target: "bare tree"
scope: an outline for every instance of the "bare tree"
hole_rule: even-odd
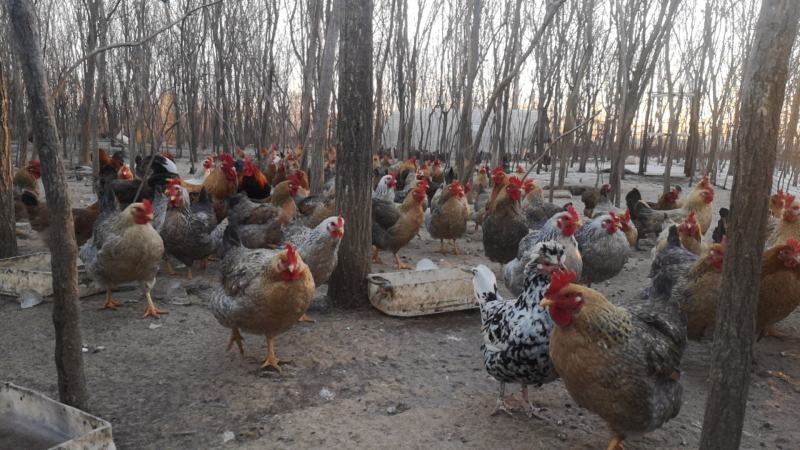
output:
[[[8,104],[7,85],[2,63],[0,63],[0,258],[16,256],[18,251],[15,230],[15,220],[13,190],[13,167],[11,145],[11,131],[9,125],[10,120]]]
[[[739,201],[731,205],[730,237],[731,241],[726,252],[723,269],[721,294],[718,303],[710,377],[712,383],[706,405],[700,448],[704,450],[724,448],[739,448],[750,381],[752,351],[755,332],[755,317],[759,295],[762,253],[765,239],[768,205],[764,200],[769,195],[773,179],[781,112],[783,104],[788,70],[787,65],[792,45],[797,34],[800,21],[800,2],[792,0],[763,0],[754,42],[745,68],[742,86],[740,124],[734,154],[736,160],[732,196]]]
[[[348,13],[342,15],[339,50],[339,80],[337,124],[338,144],[336,183],[336,210],[344,217],[347,228],[339,253],[337,266],[329,285],[329,294],[334,304],[343,307],[362,305],[367,298],[366,277],[370,269],[369,253],[371,242],[371,199],[372,165],[371,150],[373,124],[372,9],[372,0],[339,0],[338,8]]]
[[[59,395],[62,402],[87,411],[89,404],[89,396],[86,387],[82,357],[77,262],[77,246],[75,241],[73,219],[64,170],[61,160],[62,146],[58,136],[44,66],[37,22],[33,6],[29,0],[9,0],[6,4],[9,13],[16,53],[21,64],[31,112],[34,132],[42,167],[42,175],[50,216],[51,237],[50,244],[53,285],[53,317],[56,338],[55,359],[58,376]]]

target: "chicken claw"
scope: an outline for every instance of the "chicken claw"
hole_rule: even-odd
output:
[[[160,310],[156,307],[152,299],[149,290],[145,294],[147,301],[148,305],[142,318],[150,317],[159,318],[161,314],[168,314],[168,311]]]
[[[610,442],[609,443],[607,450],[624,450],[623,440],[624,439],[618,436],[614,436]]]
[[[298,322],[302,322],[315,323],[316,321],[316,320],[311,318],[306,314],[304,313],[298,320]]]
[[[458,250],[457,244],[455,239],[453,239],[454,256],[455,255],[460,255],[459,248]]]
[[[412,267],[400,261],[399,255],[395,254],[394,256],[396,264],[396,268],[400,270],[408,270],[412,269]]]
[[[244,351],[242,343],[244,339],[240,333],[238,328],[233,328],[226,351],[230,351],[234,343],[238,346],[241,356],[244,356]]]
[[[447,250],[445,249],[444,240],[442,239],[440,239],[440,248],[439,252],[444,255],[447,254]]]
[[[106,292],[106,298],[105,302],[101,308],[99,308],[100,310],[109,309],[116,310],[117,308],[122,306],[122,304],[115,302],[112,298],[111,292],[112,292],[109,288]]]
[[[267,338],[268,354],[261,367],[264,369],[271,368],[275,370],[279,373],[281,373],[281,369],[279,365],[282,361],[278,359],[274,352],[274,338],[268,337]],[[283,361],[285,363],[288,361]]]
[[[380,257],[380,251],[376,246],[372,246],[372,262],[379,264],[383,264],[383,262]]]

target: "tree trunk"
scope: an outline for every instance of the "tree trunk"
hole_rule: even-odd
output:
[[[704,450],[727,448],[739,448],[750,382],[752,350],[755,333],[755,316],[759,295],[762,253],[765,239],[768,205],[765,200],[771,192],[782,108],[787,80],[787,64],[800,19],[800,3],[795,0],[763,0],[752,49],[743,75],[740,122],[737,143],[733,150],[737,169],[734,175],[732,197],[738,200],[731,205],[729,235],[731,239],[726,252],[723,269],[721,294],[718,302],[710,376],[711,387],[707,401],[700,446]]]
[[[459,137],[455,165],[457,173],[461,179],[466,179],[469,175],[465,173],[466,167],[465,160],[466,150],[472,146],[473,140],[472,122],[473,94],[474,83],[477,72],[477,68],[479,56],[480,33],[482,0],[473,0],[472,9],[472,18],[465,75],[465,82],[462,97],[462,108],[459,123]]]
[[[64,169],[60,157],[62,146],[57,133],[54,114],[45,73],[37,22],[33,6],[29,0],[8,0],[7,5],[16,53],[21,65],[32,118],[32,124],[42,166],[42,178],[50,214],[51,237],[50,241],[51,265],[53,280],[53,320],[55,328],[55,361],[58,375],[59,397],[63,403],[88,411],[89,397],[85,382],[82,357],[77,262],[77,246],[75,241],[73,219]]]
[[[315,117],[311,135],[311,144],[309,150],[303,154],[308,153],[310,158],[310,175],[311,192],[315,194],[321,193],[325,184],[324,173],[324,152],[328,130],[328,122],[330,115],[330,99],[333,89],[335,55],[338,36],[338,12],[335,7],[330,10],[330,16],[325,36],[325,41],[321,59],[322,63],[320,70],[320,83],[315,111]]]
[[[319,38],[319,30],[323,9],[323,0],[309,0],[309,35],[303,71],[303,84],[301,98],[301,108],[300,125],[298,139],[298,143],[305,143],[310,128],[311,120],[311,106],[313,98],[312,94],[315,82],[315,74],[317,67],[317,50]],[[307,157],[304,152],[303,160],[305,161]]]
[[[81,108],[80,158],[79,163],[83,165],[89,164],[91,160],[92,150],[91,148],[93,129],[96,123],[94,120],[94,110],[95,104],[94,99],[96,63],[96,56],[92,56],[86,60],[83,81],[83,90]],[[87,54],[91,53],[97,46],[99,14],[99,5],[101,0],[96,0],[85,3],[88,10],[88,25],[86,49]]]
[[[15,224],[13,184],[13,165],[12,161],[10,121],[8,103],[7,85],[3,70],[3,66],[0,62],[0,258],[16,257],[18,252],[15,230]],[[21,136],[19,141],[27,140],[27,136]]]
[[[338,264],[329,284],[329,295],[334,305],[342,307],[353,307],[363,305],[367,302],[367,286],[366,276],[370,270],[371,220],[372,153],[370,147],[372,141],[373,119],[373,72],[372,61],[373,49],[372,0],[340,0],[340,10],[348,13],[341,16],[339,55],[339,81],[337,121],[338,145],[336,183],[336,210],[344,217],[347,228],[338,256]]]

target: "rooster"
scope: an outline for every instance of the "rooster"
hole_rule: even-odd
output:
[[[21,196],[21,201],[25,205],[26,213],[32,229],[37,232],[39,236],[48,247],[50,246],[50,232],[49,209],[46,203],[40,203],[34,193],[29,191],[24,191]],[[94,225],[99,213],[99,201],[85,208],[72,208],[75,237],[78,246],[83,245],[92,235]]]
[[[252,162],[250,158],[246,158],[244,162],[242,173],[239,179],[239,191],[244,191],[250,198],[260,200],[269,197],[271,191],[271,187],[265,175],[260,170],[257,165]]]
[[[782,213],[781,219],[778,223],[774,230],[769,236],[766,242],[766,247],[772,247],[780,244],[784,244],[791,239],[800,239],[800,210],[800,201],[796,201],[794,196],[786,196],[786,203]]]
[[[199,193],[203,188],[205,180],[208,176],[215,168],[214,157],[207,157],[203,162],[203,173],[198,177],[185,180],[181,179],[181,186],[187,190],[190,194]]]
[[[680,412],[683,389],[680,380],[680,364],[686,345],[686,324],[677,302],[668,294],[652,298],[635,311],[616,306],[595,290],[571,283],[577,278],[572,272],[553,273],[550,286],[541,305],[547,307],[555,324],[550,340],[550,354],[555,368],[571,397],[581,406],[598,415],[608,423],[614,435],[608,446],[609,450],[619,450],[627,436],[654,431]]]
[[[475,230],[482,226],[483,222],[487,216],[494,209],[497,198],[500,194],[505,189],[508,179],[502,167],[498,166],[492,172],[492,177],[493,187],[487,202],[481,205],[475,204]]]
[[[554,325],[548,312],[538,304],[549,287],[551,274],[554,270],[563,269],[564,259],[563,247],[554,241],[538,243],[533,251],[533,256],[525,269],[525,290],[514,300],[505,300],[498,294],[495,275],[488,267],[481,265],[473,269],[473,284],[475,296],[480,308],[483,339],[481,347],[486,371],[500,382],[500,393],[494,413],[500,410],[508,412],[505,394],[505,383],[521,383],[523,406],[533,414],[534,410],[528,398],[527,385],[540,386],[557,378],[548,354],[549,335]]]
[[[39,192],[39,181],[41,177],[42,171],[40,162],[37,160],[30,160],[25,167],[18,170],[15,174],[13,180],[14,187],[17,194],[20,194],[24,191],[33,192],[38,198]]]
[[[187,266],[187,278],[192,279],[192,265],[195,260],[205,260],[216,251],[216,246],[210,235],[217,223],[212,204],[205,191],[201,191],[199,200],[195,205],[191,205],[188,191],[176,180],[167,187],[168,205],[164,223],[160,230],[160,235],[163,240],[166,254],[178,260]],[[170,270],[170,274],[174,275],[174,271]]]
[[[565,266],[570,270],[580,274],[583,267],[582,255],[575,237],[576,232],[582,224],[574,207],[570,206],[567,211],[557,214],[547,221],[540,230],[532,230],[520,241],[515,259],[506,264],[503,269],[503,274],[505,285],[515,296],[523,291],[525,278],[524,269],[527,264],[534,255],[533,250],[541,242],[554,241],[560,244],[565,255]]]
[[[458,256],[459,252],[455,239],[461,238],[466,231],[469,208],[465,197],[464,188],[457,179],[449,185],[439,191],[438,196],[431,201],[431,207],[425,221],[427,229],[433,239],[440,239],[440,252],[445,255],[446,251],[444,244],[445,239],[452,240],[454,254]]]
[[[695,212],[697,221],[703,236],[710,226],[713,213],[712,206],[714,198],[714,192],[708,183],[706,178],[705,181],[697,184],[694,189],[687,197],[682,207],[678,209],[661,211],[653,209],[645,202],[641,201],[641,194],[635,188],[626,195],[626,201],[632,217],[640,232],[660,233],[664,227],[680,221],[688,216],[691,212]]]
[[[500,191],[483,224],[483,245],[485,254],[490,260],[504,264],[514,259],[520,242],[528,233],[528,228],[519,212],[519,204],[521,197],[521,181],[514,177],[510,177],[506,186]]]
[[[614,212],[597,216],[590,222],[582,226],[575,234],[575,238],[578,244],[582,258],[582,271],[580,275],[580,281],[589,285],[608,280],[621,272],[628,259],[630,246],[627,239],[621,230],[620,219]]]
[[[620,218],[620,222],[619,224],[621,229],[625,235],[628,241],[630,246],[638,250],[638,231],[636,227],[632,224],[631,219],[630,210],[626,209],[622,216]]]
[[[225,232],[222,271],[222,285],[214,289],[209,305],[211,312],[220,324],[232,330],[227,350],[235,343],[243,356],[244,350],[240,331],[266,336],[268,353],[262,365],[263,368],[272,368],[280,372],[279,360],[274,352],[274,341],[277,336],[289,330],[303,315],[310,305],[315,289],[313,277],[309,268],[291,245],[287,245],[286,249],[275,255],[264,249],[250,250],[242,247],[233,228],[229,226]]]
[[[380,200],[372,199],[372,221],[371,230],[373,250],[372,259],[375,263],[382,264],[379,254],[380,250],[388,250],[393,253],[397,269],[410,269],[411,267],[401,262],[398,254],[399,250],[410,242],[417,234],[424,221],[424,214],[422,205],[426,198],[427,182],[419,182],[412,193],[407,196],[398,209],[394,204]]]
[[[756,322],[756,331],[760,337],[767,334],[775,336],[781,336],[770,327],[789,316],[800,304],[800,242],[796,239],[790,239],[785,243],[776,245],[765,252],[763,257],[759,299]]]
[[[98,284],[106,289],[106,299],[102,309],[115,309],[121,305],[113,301],[111,293],[114,287],[121,284],[139,281],[148,304],[143,317],[156,317],[167,312],[158,309],[153,302],[150,292],[154,284],[159,264],[164,254],[164,247],[162,239],[150,223],[153,219],[153,208],[151,202],[146,199],[140,203],[133,203],[120,213],[118,209],[116,199],[112,190],[106,190],[100,198],[100,212],[94,226],[93,237],[81,247],[79,256],[85,265],[87,274]]]
[[[682,203],[679,198],[680,194],[682,190],[680,186],[673,186],[669,192],[664,193],[659,197],[658,201],[655,205],[651,205],[653,209],[660,210],[666,210],[677,209],[681,207]]]

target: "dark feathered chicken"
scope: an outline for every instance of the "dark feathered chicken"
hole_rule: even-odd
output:
[[[191,280],[193,262],[197,260],[204,260],[216,251],[216,246],[210,235],[217,225],[216,218],[210,198],[206,195],[205,190],[201,191],[200,200],[194,205],[190,204],[188,191],[175,182],[168,187],[168,196],[169,202],[164,223],[160,231],[164,244],[166,254],[178,260],[188,267],[187,276]]]
[[[517,178],[511,177],[505,188],[499,192],[492,208],[483,222],[483,243],[485,254],[490,260],[504,264],[516,258],[519,242],[527,235],[529,230],[520,213],[519,206],[521,195],[521,183]]]

